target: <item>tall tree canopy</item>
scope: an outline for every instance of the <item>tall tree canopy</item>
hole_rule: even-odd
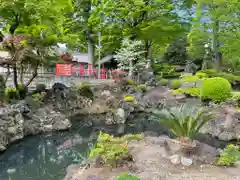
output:
[[[39,64],[44,64],[44,57],[47,53],[46,52],[50,46],[55,45],[56,43],[61,41],[64,34],[64,28],[63,24],[65,21],[65,14],[72,10],[72,2],[64,0],[44,0],[40,1],[36,0],[16,0],[14,1],[0,0],[0,19],[3,24],[5,24],[5,31],[9,34],[7,38],[2,38],[2,47],[9,52],[12,58],[6,59],[2,59],[0,62],[1,65],[7,65],[7,67],[13,69],[14,83],[17,89],[18,85],[18,72],[21,71],[24,63],[29,63],[33,66],[34,70],[33,77],[27,82],[26,86],[30,84],[34,77],[36,77]]]

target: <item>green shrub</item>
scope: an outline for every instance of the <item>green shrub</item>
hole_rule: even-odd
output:
[[[11,100],[15,100],[19,99],[19,96],[17,91],[16,88],[6,88],[5,91],[5,95],[7,99]]]
[[[173,78],[177,78],[181,77],[181,73],[173,72],[175,73],[163,74],[162,73],[162,78],[170,79]]]
[[[40,102],[41,101],[41,97],[40,93],[35,93],[37,94],[32,94],[33,99],[37,102]]]
[[[192,88],[186,88],[182,89],[184,88],[180,88],[173,90],[171,90],[172,94],[175,95],[180,95],[185,94],[193,97],[200,96],[200,88],[194,87],[190,87]]]
[[[207,74],[209,77],[212,73],[213,74],[218,72],[214,69],[207,69],[198,71],[199,72]]]
[[[121,173],[117,178],[117,180],[139,180],[141,179],[137,176],[130,175],[127,173]]]
[[[231,144],[229,144],[223,151],[220,155],[220,156],[217,160],[217,165],[226,166],[232,166],[236,165],[237,162],[240,161],[240,146]]]
[[[18,84],[18,89],[17,87],[18,93],[20,98],[23,99],[25,98],[28,92],[28,87],[25,86],[21,84]]]
[[[126,85],[135,85],[137,83],[133,82],[135,81],[131,79],[127,79],[126,83],[128,84]]]
[[[172,80],[169,84],[169,88],[172,89],[177,89],[181,87],[182,85],[182,84],[181,80]]]
[[[200,72],[198,72],[194,75],[196,76],[200,79],[204,78],[208,78],[208,74],[206,73]]]
[[[240,92],[231,92],[231,95],[230,100],[231,100],[235,101],[240,102]]]
[[[124,95],[124,101],[127,102],[133,102],[135,100],[134,96],[130,95],[126,95],[125,97]]]
[[[37,84],[36,87],[36,92],[39,93],[46,91],[46,85],[44,84]]]
[[[211,77],[221,77],[225,79],[227,79],[231,84],[234,80],[235,81],[236,78],[237,77],[232,74],[223,72],[220,72],[218,73],[211,74]]]
[[[200,96],[202,100],[212,100],[215,102],[220,102],[224,101],[230,97],[231,95],[231,89],[232,91],[231,85],[228,80],[218,77],[214,77],[216,78],[209,78],[205,80],[201,89]]]
[[[193,97],[201,96],[200,95],[200,88],[194,87],[189,88],[185,89],[185,92],[184,93]]]
[[[194,82],[196,82],[201,79],[197,76],[185,75],[182,76],[182,77],[185,82],[191,82],[189,83]]]
[[[93,99],[94,95],[89,84],[84,82],[85,83],[80,84],[80,86],[77,86],[77,88],[79,92],[81,95],[91,99]]]
[[[164,109],[160,111],[155,112],[155,114],[159,116],[160,120],[160,123],[166,126],[174,135],[178,137],[182,137],[185,139],[192,139],[198,134],[205,123],[212,119],[212,115],[208,114],[196,107],[193,107],[187,104],[185,104],[179,107],[172,107],[168,109]]]
[[[186,91],[182,88],[177,88],[179,89],[171,90],[171,93],[174,95],[183,95],[185,92]]]
[[[131,155],[129,154],[128,143],[131,140],[138,140],[143,137],[141,134],[131,135],[130,134],[126,136],[120,137],[114,137],[108,134],[100,132],[95,148],[92,149],[89,156],[91,157],[89,158],[101,158],[103,161],[105,165],[109,165],[113,167],[114,167],[121,164],[125,160],[127,160],[131,158]]]
[[[147,86],[144,84],[139,84],[138,86],[137,84],[137,89],[143,92],[146,92],[147,90]]]
[[[167,86],[168,84],[168,80],[167,79],[163,79],[163,78],[159,80],[159,84],[163,86]]]

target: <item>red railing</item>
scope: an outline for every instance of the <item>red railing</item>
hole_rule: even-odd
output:
[[[70,64],[63,64],[57,63],[56,66],[56,75],[59,76],[75,76],[83,78],[87,78],[100,79],[104,80],[105,79],[112,79],[112,72],[116,70],[109,70],[105,69],[103,65],[102,66],[100,70],[100,72],[98,75],[98,70],[97,68],[93,68],[93,65],[88,63],[87,68],[84,68],[82,64],[72,66],[74,65]],[[97,76],[100,74],[100,77]]]

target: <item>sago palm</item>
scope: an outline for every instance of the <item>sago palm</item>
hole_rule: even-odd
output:
[[[203,110],[199,109],[196,107],[190,107],[187,105],[183,105],[179,107],[172,107],[168,109],[164,109],[156,113],[161,119],[160,118],[160,123],[166,126],[172,133],[178,137],[184,137],[182,138],[192,139],[195,135],[199,133],[200,130],[203,126],[205,124],[210,120],[212,119],[212,114],[204,112]]]

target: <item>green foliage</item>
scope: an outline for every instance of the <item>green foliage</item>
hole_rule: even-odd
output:
[[[98,32],[98,31],[102,32],[102,39],[103,47],[105,52],[113,52],[120,47],[122,38],[127,37],[133,39],[142,40],[146,42],[154,51],[159,53],[159,48],[165,48],[174,39],[180,35],[187,30],[187,23],[180,23],[180,19],[177,14],[173,11],[175,3],[171,1],[147,1],[143,0],[137,1],[118,1],[107,0],[103,1],[96,1],[91,6],[92,11],[88,20],[89,23],[88,26],[93,27],[93,31]],[[107,18],[110,21],[106,21]]]
[[[127,135],[120,138],[121,137],[114,137],[108,134],[100,132],[97,142],[96,147],[92,149],[89,156],[91,157],[89,158],[100,158],[104,161],[105,165],[116,166],[122,163],[122,161],[127,160],[132,156],[129,153],[128,146],[128,142],[132,140],[138,140],[142,139],[143,136],[141,134],[133,135]]]
[[[231,92],[232,90],[231,85],[228,80],[218,77],[214,77],[216,78],[209,78],[205,80],[202,86],[200,94],[202,100],[212,100],[215,102],[221,102],[226,100],[231,96]]]
[[[175,90],[171,90],[171,91],[173,95],[181,95],[183,94],[188,95],[192,97],[195,97],[200,96],[200,88],[194,87],[190,87],[192,88],[186,88],[182,89],[184,88],[179,88]]]
[[[172,65],[164,64],[153,64],[152,67],[155,73],[159,75],[166,74],[171,74],[175,72],[176,66]]]
[[[129,95],[125,95],[127,96],[124,96],[124,101],[127,102],[133,102],[135,100],[134,96]]]
[[[214,74],[218,72],[214,69],[204,69],[206,70],[201,70],[197,72],[200,73],[204,73],[208,75],[208,76],[212,76],[210,75]]]
[[[166,126],[172,133],[178,137],[183,137],[187,139],[191,139],[195,137],[203,126],[207,122],[212,119],[212,115],[207,113],[200,109],[196,107],[192,107],[187,104],[186,104],[179,107],[172,107],[168,109],[164,109],[160,111],[157,112],[157,114],[160,118],[160,123]]]
[[[186,51],[187,43],[186,38],[179,38],[176,40],[168,46],[167,50],[164,54],[163,59],[164,61],[170,63],[170,64],[179,65],[185,65],[188,58],[187,49]]]
[[[227,145],[223,151],[224,152],[221,152],[220,156],[217,160],[217,165],[226,166],[232,166],[236,165],[237,162],[240,161],[240,146],[238,145],[228,144],[230,145]]]
[[[240,92],[231,92],[231,95],[230,100],[236,101],[236,102],[240,103]]]
[[[129,85],[136,85],[136,81],[135,83],[134,80],[130,79],[127,79],[126,84]]]
[[[46,85],[44,84],[37,84],[36,87],[36,92],[39,93],[44,92],[46,89]]]
[[[20,98],[23,99],[25,98],[28,92],[28,88],[25,86],[21,84],[18,84],[18,86],[17,90]]]
[[[168,84],[168,80],[163,78],[159,80],[159,84],[163,86],[167,86]]]
[[[179,89],[171,90],[171,93],[174,95],[181,95],[185,94],[185,89],[181,88],[177,88]]]
[[[199,97],[200,95],[200,93],[201,89],[197,87],[193,87],[185,89],[185,92],[184,93],[193,97]]]
[[[138,90],[143,91],[141,92],[146,92],[147,90],[147,86],[144,84],[140,84],[136,86]]]
[[[36,94],[32,94],[32,98],[33,96],[34,101],[39,102],[41,101],[41,94],[39,93],[34,93]]]
[[[177,72],[175,72],[176,68],[176,66],[167,64],[153,64],[152,67],[156,75],[157,74],[159,77],[168,79],[169,78],[177,78],[181,76],[181,73]]]
[[[122,42],[121,48],[119,49],[114,57],[118,63],[118,67],[123,70],[127,70],[129,71],[129,75],[130,77],[132,76],[134,71],[138,71],[143,69],[146,67],[147,61],[142,55],[143,55],[144,51],[141,50],[142,42],[140,41],[132,41],[128,39],[124,39]]]
[[[220,77],[226,79],[231,83],[234,81],[235,81],[236,77],[235,75],[228,73],[222,72],[218,72],[220,73],[215,73],[210,76],[213,77]]]
[[[172,80],[171,82],[170,80],[169,87],[171,89],[177,89],[181,87],[182,85],[182,81],[180,80]]]
[[[79,92],[82,96],[89,97],[87,98],[93,99],[94,95],[92,90],[91,89],[90,85],[87,83],[81,83],[79,87],[78,85],[77,88]]]
[[[184,75],[182,76],[184,81],[187,82],[195,82],[200,80],[201,79],[197,76],[188,75]]]
[[[15,100],[19,99],[19,95],[17,90],[15,89],[17,88],[6,88],[5,93],[6,98],[10,100]]]
[[[130,175],[127,173],[121,173],[117,178],[117,180],[139,180],[141,179],[137,176]]]
[[[208,78],[209,75],[206,73],[200,72],[198,72],[194,75],[197,76],[199,79]]]

